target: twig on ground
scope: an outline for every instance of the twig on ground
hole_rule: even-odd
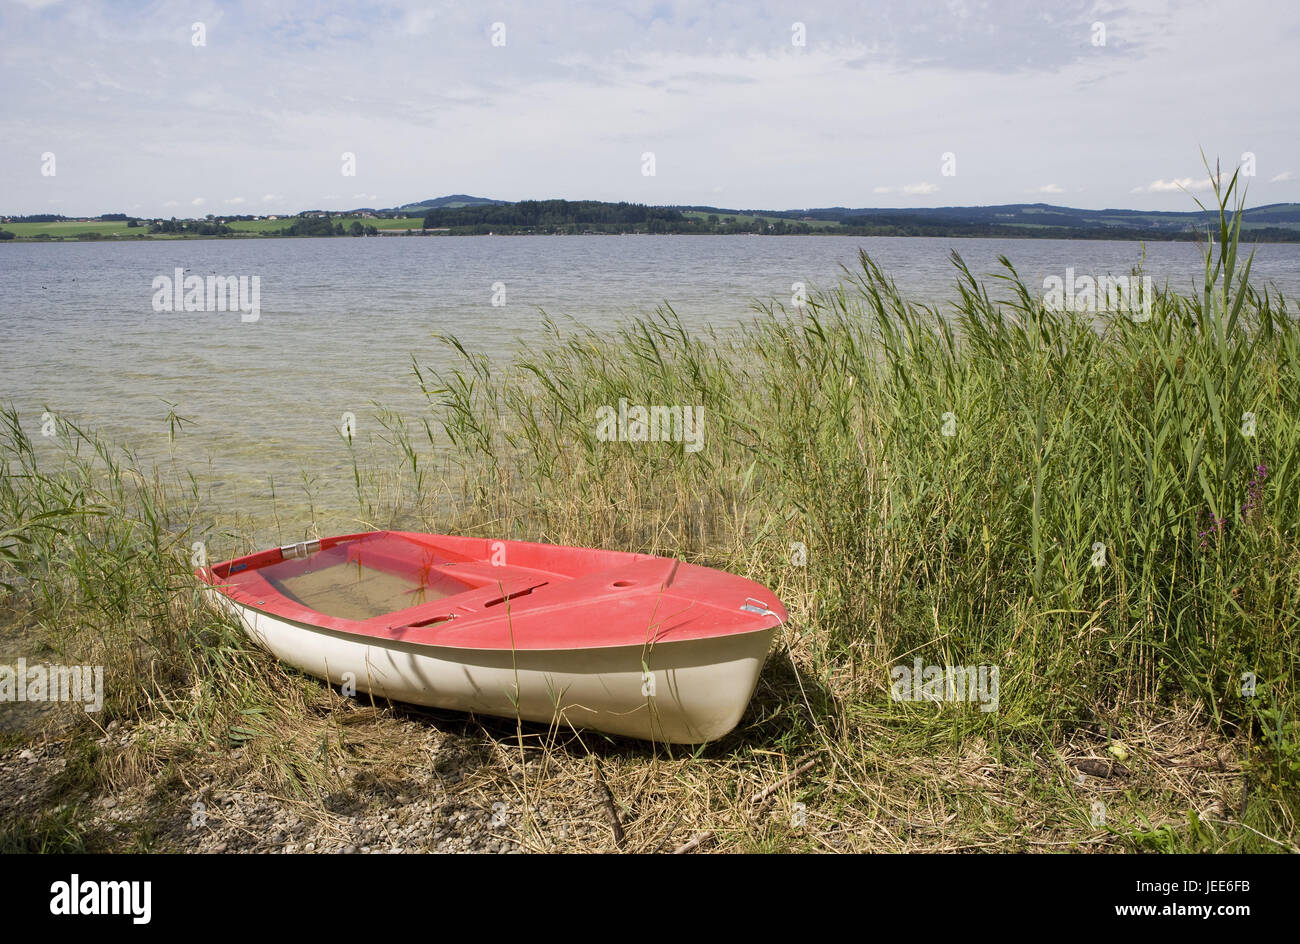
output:
[[[594,778],[600,790],[602,797],[602,801],[608,817],[613,835],[615,846],[621,850],[625,844],[625,836],[613,794],[601,770],[598,758],[592,755]]]

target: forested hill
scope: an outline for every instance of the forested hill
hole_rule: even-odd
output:
[[[703,206],[656,207],[624,202],[546,200],[433,208],[423,215],[424,229],[463,233],[703,233],[780,235],[947,236],[1036,238],[1179,240],[1197,239],[1218,222],[1199,212],[1178,213],[1132,210],[1086,210],[1040,204],[1029,204],[983,207],[903,208],[825,208],[801,210],[740,210]],[[1246,210],[1242,231],[1249,241],[1300,241],[1300,204],[1277,204]]]
[[[585,201],[548,200],[544,201],[523,201],[509,204],[468,206],[430,210],[424,217],[424,228],[429,229],[450,228],[454,231],[533,232],[576,231],[666,233],[694,231],[693,220],[679,210],[638,204]]]
[[[1117,209],[1089,210],[1040,204],[1020,204],[982,207],[870,208],[835,207],[792,210],[742,210],[703,206],[654,206],[625,202],[550,200],[502,201],[460,193],[387,209],[362,208],[349,211],[304,210],[294,215],[207,215],[205,219],[137,218],[120,212],[79,218],[58,215],[0,216],[0,241],[179,238],[234,238],[288,236],[495,234],[602,234],[822,235],[1092,239],[1160,241],[1201,239],[1208,231],[1217,233],[1218,219],[1202,212],[1169,212]],[[1249,208],[1243,213],[1242,238],[1247,242],[1300,242],[1300,204],[1288,203]]]

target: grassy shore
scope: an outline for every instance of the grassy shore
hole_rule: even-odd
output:
[[[76,711],[10,733],[0,765],[21,779],[22,795],[0,793],[0,849],[211,848],[216,834],[242,848],[383,846],[442,848],[471,834],[493,837],[483,848],[537,849],[1297,851],[1300,724],[1296,724],[1300,600],[1300,328],[1286,302],[1250,282],[1250,259],[1239,255],[1232,182],[1220,194],[1221,234],[1207,250],[1205,292],[1193,298],[1156,289],[1149,313],[1049,311],[1011,266],[983,281],[956,258],[952,312],[909,303],[869,257],[837,287],[795,310],[763,309],[736,332],[692,336],[669,309],[607,333],[555,325],[551,342],[502,363],[446,337],[460,368],[414,370],[431,404],[428,418],[385,419],[391,463],[355,466],[360,521],[673,555],[754,577],[776,590],[791,612],[741,727],[720,742],[687,752],[584,733],[345,698],[250,647],[236,627],[200,604],[190,577],[196,541],[234,554],[242,536],[212,533],[195,484],[178,471],[145,471],[86,431],[62,427],[58,462],[34,447],[10,412],[0,444],[0,577],[10,616],[4,658],[106,665],[109,698],[98,716]],[[596,409],[620,402],[704,407],[704,444],[607,442],[597,436]],[[892,698],[890,668],[919,659],[926,665],[998,666],[998,706]],[[294,811],[273,840],[244,796]],[[433,472],[434,454],[454,462],[454,475]]]

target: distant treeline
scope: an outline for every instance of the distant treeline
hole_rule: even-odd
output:
[[[85,218],[70,218],[62,215],[52,214],[38,214],[13,216],[7,217],[9,222],[20,223],[43,223],[71,221],[77,219],[90,219],[108,222],[120,222],[137,219],[126,214],[120,213],[107,213],[97,217]]]
[[[854,217],[822,231],[838,235],[899,237],[1025,238],[1094,240],[1159,241],[1195,241],[1205,238],[1204,230],[1190,229],[1179,231],[1146,228],[1042,226],[988,223],[958,223],[874,216],[870,217]],[[1275,234],[1270,241],[1300,241],[1300,233],[1290,230],[1249,230],[1249,238],[1266,238],[1263,233]]]
[[[402,211],[364,211],[386,218],[422,219],[423,231],[463,235],[488,234],[587,234],[837,235],[870,237],[995,238],[1035,238],[1142,241],[1191,241],[1205,238],[1207,227],[1218,224],[1203,213],[1123,210],[1087,210],[1038,204],[1020,204],[999,206],[879,209],[838,207],[777,211],[724,209],[704,206],[651,206],[629,202],[571,201],[558,199],[443,207],[409,215]],[[121,213],[103,214],[101,221],[122,221],[155,235],[309,237],[379,235],[377,226],[347,218],[359,210],[336,215],[316,209],[285,218],[281,227],[251,230],[233,229],[228,223],[260,219],[249,215],[200,220],[141,221]],[[1242,236],[1249,242],[1300,242],[1300,204],[1277,204],[1244,211]],[[19,239],[102,238],[99,234],[20,233]],[[12,218],[15,223],[73,222],[62,215],[43,214]]]
[[[328,213],[323,216],[296,217],[290,224],[266,235],[274,235],[300,237],[335,236],[355,236],[378,235],[378,228],[353,221],[346,227],[340,222],[335,221]],[[151,224],[148,230],[151,234],[158,233],[183,235],[216,236],[232,235],[239,232],[227,224],[211,221],[187,221],[174,219]]]
[[[744,221],[732,216],[691,217],[677,209],[622,202],[548,200],[544,201],[523,201],[512,204],[473,206],[430,210],[424,217],[423,229],[447,229],[454,233],[570,233],[593,232],[675,234],[713,233],[734,234],[765,232],[786,234],[814,232],[807,224],[780,219]]]
[[[330,236],[355,236],[378,235],[378,229],[374,225],[362,224],[358,221],[353,221],[346,229],[341,222],[335,222],[328,213],[323,216],[299,217],[294,222],[278,231],[278,235],[301,237]]]
[[[698,208],[692,216],[677,208],[591,201],[548,200],[430,210],[423,218],[424,230],[446,230],[454,234],[565,234],[588,233],[717,234],[972,237],[1190,241],[1204,238],[1206,225],[1192,219],[1153,222],[1136,213],[1107,224],[1070,225],[1064,213],[1051,222],[998,222],[980,207],[961,220],[956,212],[937,211],[924,217],[914,212],[858,214],[848,211],[807,211],[808,219],[792,218],[795,211],[765,215]],[[1300,230],[1271,226],[1248,229],[1243,235],[1253,241],[1300,242]]]
[[[547,230],[576,225],[594,225],[618,227],[630,231],[636,230],[666,232],[684,224],[687,218],[678,210],[630,203],[607,203],[595,201],[548,200],[544,201],[523,201],[512,204],[433,209],[424,216],[424,229],[488,226],[500,230],[512,228],[519,229]]]
[[[1112,226],[1061,226],[948,221],[874,215],[870,217],[847,217],[838,226],[821,230],[832,234],[863,236],[1026,238],[1090,240],[1158,241],[1194,241],[1203,240],[1213,224],[1191,225],[1181,230],[1162,228]],[[1258,227],[1243,231],[1243,238],[1250,241],[1279,242],[1300,242],[1300,230],[1275,227]]]
[[[207,221],[178,220],[174,217],[169,220],[151,223],[147,229],[150,234],[166,234],[203,236],[226,235],[232,234],[234,230],[226,224]]]

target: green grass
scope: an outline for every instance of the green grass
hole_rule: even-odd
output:
[[[482,525],[557,541],[673,554],[755,576],[792,605],[794,645],[836,713],[821,724],[916,723],[925,712],[887,700],[888,668],[919,656],[926,664],[1000,665],[1001,710],[948,716],[954,737],[1019,741],[1099,722],[1123,707],[1149,711],[1190,700],[1222,731],[1253,729],[1278,705],[1280,732],[1256,772],[1295,802],[1297,661],[1300,645],[1300,327],[1284,301],[1250,287],[1250,259],[1238,254],[1238,220],[1227,209],[1236,180],[1224,190],[1219,239],[1207,252],[1204,295],[1159,294],[1149,321],[1047,311],[1008,261],[990,283],[981,282],[954,254],[957,306],[950,313],[909,302],[866,254],[846,285],[812,300],[807,312],[762,311],[737,339],[693,338],[670,310],[609,335],[555,326],[551,344],[504,368],[450,340],[465,366],[424,380],[469,473]],[[674,444],[608,444],[595,437],[595,410],[625,397],[632,403],[704,405],[710,421],[706,447],[693,457]],[[807,545],[807,566],[791,565],[793,543]],[[1245,672],[1259,680],[1254,696],[1241,694]]]
[[[126,221],[100,222],[55,221],[40,223],[24,222],[0,223],[0,229],[14,233],[17,238],[29,238],[44,234],[56,239],[76,239],[80,234],[91,232],[107,237],[147,237],[149,221],[145,221],[138,227],[128,227]],[[421,219],[369,219],[358,216],[334,216],[333,221],[342,223],[345,229],[354,221],[383,230],[421,229]],[[272,234],[292,224],[294,217],[282,217],[277,220],[232,221],[228,224],[237,232],[264,234]],[[218,238],[214,237],[187,237],[159,233],[149,237],[156,239],[195,238]]]
[[[126,221],[101,222],[55,221],[53,222],[26,222],[0,223],[0,229],[15,233],[15,237],[24,238],[44,234],[57,238],[74,238],[85,232],[92,232],[107,236],[119,235],[141,235],[147,231],[147,226],[128,228]]]
[[[442,338],[459,363],[450,369],[414,368],[431,406],[427,417],[379,416],[392,459],[353,467],[359,517],[367,527],[408,527],[666,554],[748,575],[774,589],[792,613],[739,729],[695,754],[600,738],[560,739],[532,727],[517,743],[514,724],[398,712],[366,735],[342,724],[347,705],[322,684],[284,669],[198,600],[190,574],[192,542],[204,539],[214,560],[250,549],[242,535],[214,532],[197,483],[182,470],[145,470],[86,430],[62,427],[57,450],[33,447],[11,411],[0,417],[0,592],[24,630],[38,630],[64,661],[105,663],[114,682],[102,717],[152,725],[124,751],[96,751],[74,730],[47,808],[131,782],[152,784],[157,810],[188,808],[198,771],[328,812],[325,798],[339,791],[338,762],[380,772],[408,762],[428,727],[467,725],[498,764],[470,779],[488,794],[580,807],[590,803],[590,755],[598,755],[633,847],[649,851],[707,830],[711,843],[733,849],[1056,849],[1268,851],[1296,847],[1300,764],[1297,685],[1300,604],[1300,325],[1284,300],[1252,288],[1231,204],[1235,178],[1220,196],[1220,238],[1207,249],[1204,294],[1158,293],[1150,320],[1047,311],[1007,260],[992,279],[980,279],[954,255],[954,305],[943,310],[908,301],[870,257],[802,310],[762,309],[735,333],[692,334],[670,309],[605,332],[553,324],[550,341],[503,361]],[[999,666],[999,709],[891,700],[889,668],[917,657],[930,664]],[[705,448],[687,455],[679,443],[608,443],[597,438],[596,409],[619,402],[705,407]],[[8,848],[73,847],[94,829],[56,816],[5,833]],[[748,798],[805,758],[818,766],[756,806]],[[509,758],[528,749],[541,765],[511,772]],[[1105,798],[1106,824],[1090,823],[1090,804]],[[804,803],[808,825],[793,824],[794,803]]]
[[[380,230],[399,230],[412,229],[418,232],[422,225],[422,219],[370,219],[357,216],[334,216],[333,221],[342,224],[345,229],[353,222],[359,222],[363,225],[373,225]],[[292,224],[293,217],[283,218],[276,220],[233,221],[229,224],[234,230],[242,232],[273,233]]]

